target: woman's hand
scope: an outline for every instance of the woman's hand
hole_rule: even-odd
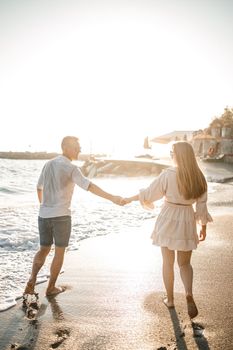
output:
[[[203,225],[200,231],[199,236],[199,240],[200,242],[205,240],[206,238],[206,225]]]

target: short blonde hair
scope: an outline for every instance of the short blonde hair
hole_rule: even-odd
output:
[[[78,143],[79,143],[79,138],[74,136],[66,136],[62,139],[61,146],[62,150],[65,151],[63,150],[67,147],[73,146]]]
[[[205,178],[203,174],[198,165],[192,146],[187,142],[181,141],[183,142],[177,142],[173,144],[173,150],[177,167],[177,180],[179,192],[183,195],[185,199],[196,199],[202,195],[203,193],[207,191],[207,183]]]

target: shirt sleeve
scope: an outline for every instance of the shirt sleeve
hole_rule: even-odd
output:
[[[83,189],[87,191],[91,183],[91,181],[86,177],[85,177],[77,166],[75,166],[73,171],[72,174],[72,181],[76,184]]]
[[[43,190],[41,189],[43,189],[44,177],[44,172],[45,166],[44,166],[39,177],[37,184],[37,189]]]
[[[167,182],[166,171],[163,171],[159,176],[155,178],[155,179],[149,186],[149,187],[145,189],[141,189],[139,193],[139,200],[142,206],[146,209],[151,208],[149,209],[153,208],[153,207],[152,203],[157,200],[161,199],[165,194],[167,185]]]
[[[205,225],[209,222],[212,222],[213,220],[211,216],[208,211],[207,206],[207,192],[205,192],[202,196],[197,199],[195,207],[195,216],[197,223],[202,224],[200,225]]]

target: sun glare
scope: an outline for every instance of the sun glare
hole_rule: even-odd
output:
[[[5,14],[3,25],[9,40],[3,42],[4,50],[2,57],[0,92],[2,97],[1,114],[4,119],[5,130],[11,130],[12,138],[8,139],[6,132],[2,132],[0,147],[9,150],[58,150],[61,138],[66,134],[75,134],[81,138],[85,150],[104,151],[111,152],[117,149],[142,146],[145,136],[155,136],[178,129],[185,130],[205,128],[213,116],[221,112],[232,96],[232,88],[223,68],[216,72],[216,65],[221,68],[223,60],[215,45],[206,47],[207,34],[203,37],[199,19],[200,30],[179,13],[174,13],[161,6],[149,5],[132,9],[116,7],[115,12],[105,8],[88,7],[83,3],[72,10],[58,9],[55,16],[48,6],[46,14],[31,7],[31,16],[27,16],[22,8],[22,17],[17,18],[15,13],[15,28],[9,25],[13,15],[9,12]]]

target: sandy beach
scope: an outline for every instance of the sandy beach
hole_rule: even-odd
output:
[[[22,299],[18,300],[18,305],[0,314],[0,349],[49,349],[116,350],[195,349],[232,349],[233,327],[233,298],[232,294],[233,284],[232,273],[233,269],[232,216],[228,216],[214,216],[214,222],[208,226],[208,236],[206,241],[200,245],[193,255],[194,281],[194,295],[200,312],[192,326],[187,314],[183,289],[176,264],[175,301],[175,309],[169,311],[161,301],[164,294],[161,272],[161,257],[159,248],[151,245],[150,236],[154,221],[150,219],[139,229],[85,240],[79,250],[67,253],[64,266],[64,273],[59,276],[59,284],[68,287],[64,293],[49,299],[44,296],[46,283],[37,285],[41,305],[35,321],[28,320],[22,310]]]

